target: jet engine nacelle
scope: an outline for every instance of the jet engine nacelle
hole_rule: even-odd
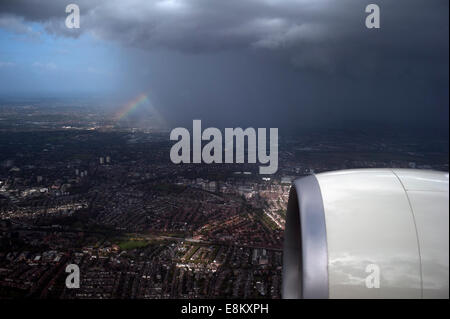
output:
[[[290,193],[286,220],[283,265],[283,298],[449,298],[449,174],[441,172],[403,169],[368,169],[330,172],[304,177],[295,181]]]

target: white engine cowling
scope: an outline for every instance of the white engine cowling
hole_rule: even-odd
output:
[[[322,173],[301,178],[295,181],[290,194],[286,219],[283,268],[283,298],[449,298],[449,174],[441,172],[403,169],[362,169]]]

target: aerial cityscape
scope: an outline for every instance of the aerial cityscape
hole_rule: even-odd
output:
[[[72,300],[101,299],[136,299],[164,308],[172,302],[174,312],[188,316],[192,301],[203,307],[212,306],[226,310],[225,303],[276,303],[284,309],[281,299],[320,298],[380,298],[448,296],[448,244],[448,226],[448,201],[449,135],[449,0],[96,0],[0,0],[0,301],[47,299],[77,309]],[[409,169],[413,177],[405,183],[396,168]],[[430,192],[415,200],[408,197],[410,192]],[[352,169],[369,169],[363,175]],[[421,242],[423,233],[432,234]]]
[[[0,104],[0,284],[0,298],[215,298],[280,298],[283,232],[288,195],[292,179],[306,175],[329,170],[378,167],[432,169],[448,171],[448,142],[437,139],[425,144],[418,138],[389,134],[374,136],[335,131],[294,137],[280,136],[280,167],[275,175],[258,175],[258,164],[173,164],[169,158],[170,141],[167,131],[139,129],[115,120],[114,113],[98,112],[91,106],[62,106],[58,101],[18,101]],[[81,280],[79,289],[68,289],[65,285],[67,263],[80,266]]]

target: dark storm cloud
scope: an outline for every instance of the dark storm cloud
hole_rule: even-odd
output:
[[[369,1],[347,0],[166,0],[159,1],[82,0],[74,2],[80,6],[82,16],[80,32],[88,32],[99,38],[114,41],[126,47],[140,48],[147,52],[165,50],[165,69],[151,63],[145,54],[138,54],[137,69],[153,68],[148,72],[161,75],[157,78],[134,75],[152,83],[152,88],[159,88],[155,94],[160,96],[161,102],[177,110],[182,105],[193,112],[208,117],[208,109],[213,119],[224,106],[231,113],[240,111],[238,117],[252,119],[261,117],[262,122],[272,122],[276,125],[294,125],[297,119],[307,119],[308,123],[325,123],[352,120],[391,121],[409,125],[424,123],[448,128],[448,0],[373,0]],[[47,1],[3,0],[0,6],[3,16],[41,22],[49,32],[66,36],[78,36],[79,32],[68,30],[64,27],[66,1]],[[377,3],[381,9],[381,30],[369,30],[364,27],[365,7],[369,3]],[[206,65],[211,71],[197,71]],[[223,94],[220,100],[212,93]],[[184,98],[175,90],[185,92]],[[228,70],[239,67],[236,73]],[[189,71],[181,74],[180,68]],[[233,75],[242,78],[233,80]],[[171,78],[165,82],[164,76]]]
[[[126,1],[116,0],[80,0],[75,2],[80,6],[82,14],[82,31],[91,32],[100,37],[117,41],[131,46],[150,48],[161,46],[173,49],[199,52],[203,51],[254,47],[262,49],[275,50],[292,53],[292,62],[299,66],[322,66],[330,71],[345,56],[352,58],[356,55],[368,54],[365,59],[371,59],[371,53],[383,46],[390,51],[413,49],[412,54],[432,55],[437,53],[427,49],[430,45],[439,50],[447,46],[441,33],[448,33],[448,1],[444,0],[425,1],[421,0],[385,1],[376,1],[382,9],[382,32],[370,32],[364,28],[365,6],[374,1],[336,0],[164,0],[157,1],[137,0]],[[1,12],[19,16],[32,21],[44,22],[50,32],[68,34],[63,24],[66,1],[42,0],[2,0]],[[369,62],[364,67],[370,67]]]

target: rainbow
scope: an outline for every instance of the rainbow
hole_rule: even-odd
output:
[[[129,102],[123,107],[115,114],[115,118],[116,120],[120,120],[122,119],[139,107],[146,104],[150,103],[147,94],[143,93],[131,101]]]

